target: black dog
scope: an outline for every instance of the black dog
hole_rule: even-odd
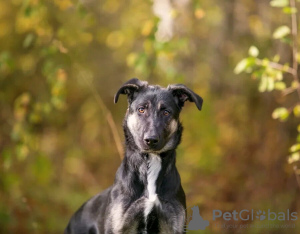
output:
[[[109,233],[113,234],[134,233],[166,233],[171,234],[184,232],[186,203],[185,196],[175,164],[176,154],[175,150],[181,139],[182,127],[179,121],[179,115],[185,101],[195,102],[196,106],[201,110],[203,99],[182,84],[170,85],[166,88],[150,85],[146,82],[135,79],[131,79],[122,86],[115,95],[114,103],[117,103],[120,94],[127,94],[129,104],[123,124],[126,142],[125,157],[117,171],[114,184],[102,193],[95,196],[88,201],[74,214],[65,230],[65,234],[84,234]]]

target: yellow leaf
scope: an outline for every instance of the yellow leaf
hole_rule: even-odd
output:
[[[293,109],[293,112],[296,117],[300,117],[300,104],[296,105]]]
[[[296,162],[300,160],[300,156],[299,152],[297,152],[292,154],[291,154],[288,159],[288,163],[290,164]]]
[[[73,2],[72,4],[71,0],[54,0],[55,5],[58,6],[59,9],[64,11],[65,10],[73,6]]]

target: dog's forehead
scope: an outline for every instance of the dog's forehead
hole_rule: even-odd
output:
[[[150,103],[155,106],[160,106],[162,105],[176,108],[176,103],[174,97],[171,93],[171,92],[166,89],[159,86],[148,86],[147,89],[145,89],[140,92],[135,100],[135,104]]]

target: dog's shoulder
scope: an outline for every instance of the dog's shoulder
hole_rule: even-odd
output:
[[[64,234],[70,234],[85,233],[94,234],[99,233],[98,227],[104,225],[99,223],[102,219],[100,218],[105,216],[106,208],[110,198],[111,186],[109,188],[91,198],[81,206],[71,218],[69,223],[64,232]]]

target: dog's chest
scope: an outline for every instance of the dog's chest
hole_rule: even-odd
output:
[[[147,190],[148,198],[146,201],[144,213],[145,217],[146,218],[151,211],[155,205],[158,206],[160,205],[160,202],[156,192],[156,184],[159,173],[161,169],[161,159],[158,155],[150,154],[147,163]]]
[[[151,201],[156,195],[156,183],[159,173],[161,169],[161,158],[158,156],[153,154],[149,154],[149,156],[147,164],[147,185],[148,197]]]

